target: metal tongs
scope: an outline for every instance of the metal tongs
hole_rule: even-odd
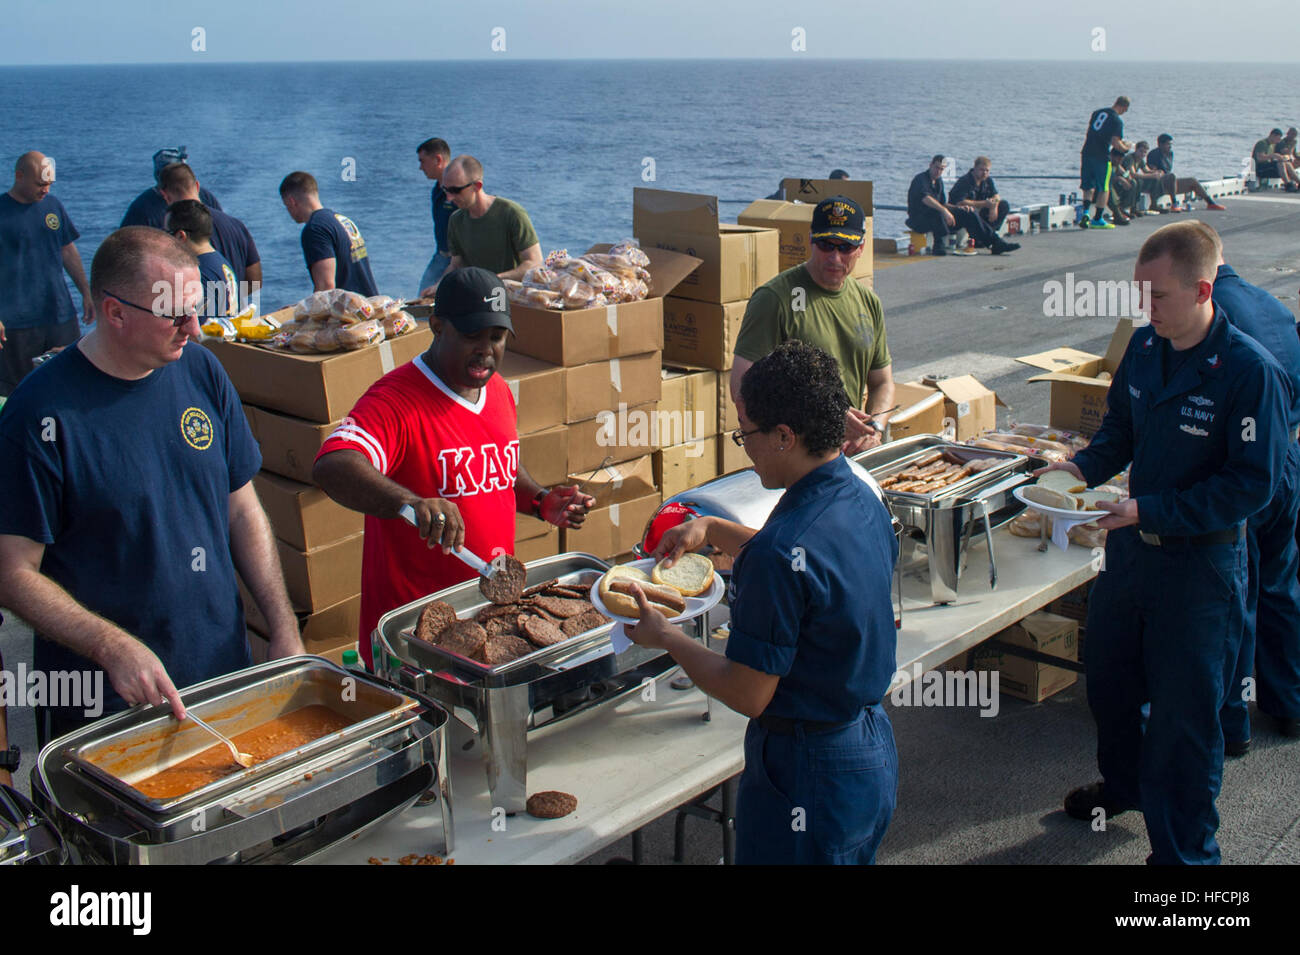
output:
[[[502,569],[499,565],[489,564],[463,546],[451,550],[453,555],[473,569],[482,577],[490,579],[493,575],[499,573]],[[412,505],[407,504],[400,509],[399,515],[414,527],[419,528],[419,521]]]

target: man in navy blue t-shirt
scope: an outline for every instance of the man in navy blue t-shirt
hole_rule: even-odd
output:
[[[163,222],[168,202],[163,196],[160,188],[157,184],[140,193],[130,204],[119,226],[146,225],[160,230],[163,226]],[[175,148],[166,148],[158,150],[152,157],[156,184],[163,169],[171,163],[186,162],[187,154],[185,146]],[[206,189],[202,189],[198,198],[210,209],[221,211],[222,207],[216,197]]]
[[[165,221],[165,231],[184,242],[197,257],[203,297],[198,307],[199,319],[232,316],[240,310],[242,299],[232,266],[222,254],[214,249],[212,241],[213,230],[211,213],[197,200],[182,200],[169,206]]]
[[[261,286],[263,279],[262,267],[257,246],[243,222],[218,208],[208,207],[212,225],[211,241],[214,249],[226,259],[234,271],[237,282],[246,283],[244,295],[251,297]],[[169,206],[181,200],[202,201],[201,196],[203,191],[190,166],[182,163],[173,163],[162,170],[159,180],[161,191]]]
[[[1084,204],[1079,226],[1086,228],[1114,228],[1114,224],[1104,219],[1103,213],[1108,203],[1110,179],[1110,156],[1113,148],[1123,153],[1131,151],[1132,145],[1123,140],[1123,123],[1121,117],[1129,109],[1130,101],[1127,96],[1119,96],[1112,107],[1096,109],[1090,116],[1084,144],[1081,151],[1081,194]],[[1088,204],[1093,206],[1092,219],[1088,217]]]
[[[100,318],[94,330],[31,374],[8,401],[0,418],[0,602],[29,622],[36,633],[35,668],[48,674],[87,672],[103,691],[90,700],[46,699],[37,709],[37,731],[42,744],[92,719],[131,704],[169,703],[178,719],[186,714],[177,689],[250,665],[249,651],[235,575],[236,569],[272,626],[270,653],[276,658],[305,652],[281,575],[273,536],[250,480],[262,461],[233,387],[219,363],[197,339],[198,271],[193,254],[182,243],[158,230],[135,227],[114,232],[100,246],[92,264],[91,287]],[[184,294],[172,295],[179,272]]]
[[[321,206],[316,180],[308,172],[296,171],[285,177],[279,188],[282,201],[294,221],[304,224],[301,240],[305,261],[311,275],[315,292],[336,288],[351,290],[367,297],[379,294],[370,267],[366,244],[358,228],[349,218]]]
[[[451,158],[449,146],[444,140],[435,137],[427,140],[417,148],[417,155],[421,171],[435,183],[431,196],[432,217],[435,237],[435,251],[422,276],[419,287],[420,292],[436,285],[450,264],[447,235],[449,219],[457,207],[451,202],[441,184],[441,177]]]
[[[77,314],[64,278],[64,271],[72,278],[82,298],[85,322],[94,322],[95,311],[79,253],[74,243],[79,234],[59,200],[49,193],[55,178],[55,162],[37,151],[24,153],[16,162],[13,187],[0,197],[0,396],[8,396],[32,369],[32,359],[51,349],[75,342],[79,334]]]

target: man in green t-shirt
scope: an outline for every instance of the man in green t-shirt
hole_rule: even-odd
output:
[[[1277,146],[1283,141],[1283,132],[1279,129],[1274,127],[1266,137],[1256,142],[1252,150],[1257,178],[1261,180],[1267,178],[1278,178],[1282,180],[1286,191],[1290,192],[1300,190],[1297,180],[1297,175],[1292,165],[1285,156],[1278,153]]]
[[[544,265],[538,236],[525,210],[516,202],[484,192],[482,164],[472,156],[460,155],[447,164],[440,181],[443,190],[457,209],[449,219],[447,236],[450,263],[444,275],[464,267],[480,267],[496,273],[500,278],[519,280],[528,269]],[[422,296],[433,292],[437,285],[422,290]]]
[[[840,195],[822,201],[815,208],[811,222],[809,259],[803,264],[787,270],[754,291],[747,306],[736,345],[730,384],[733,399],[739,404],[740,381],[750,366],[787,340],[794,339],[820,347],[838,359],[850,407],[846,415],[845,454],[852,454],[880,444],[895,390],[881,302],[875,294],[852,277],[853,269],[864,248],[865,214],[858,202]]]

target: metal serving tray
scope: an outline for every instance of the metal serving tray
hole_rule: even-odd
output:
[[[1005,475],[1023,468],[1030,459],[1025,455],[958,444],[934,435],[917,435],[873,449],[856,458],[880,482],[912,466],[913,462],[934,452],[942,452],[950,463],[966,464],[974,460],[1001,459],[1001,463],[970,475],[960,481],[926,494],[894,490],[882,486],[882,492],[888,496],[923,501],[934,501],[964,496],[969,492],[983,489]]]
[[[460,678],[469,682],[497,685],[528,681],[544,670],[563,669],[583,659],[592,648],[607,643],[614,621],[497,666],[489,666],[414,637],[416,626],[423,608],[437,599],[449,604],[461,619],[470,619],[490,602],[484,599],[474,579],[417,600],[391,611],[380,618],[377,628],[390,648],[399,656],[435,671],[449,669]],[[560,583],[574,583],[587,576],[603,574],[611,565],[595,557],[584,553],[567,553],[527,564],[526,588],[557,578]]]
[[[352,721],[349,726],[175,798],[163,800],[148,797],[132,785],[215,745],[212,736],[191,722],[178,723],[167,708],[157,707],[154,715],[141,719],[110,721],[103,731],[80,735],[63,754],[76,767],[125,800],[151,813],[172,815],[236,790],[242,790],[295,764],[342,747],[378,729],[414,719],[409,713],[418,702],[389,689],[356,680],[351,672],[320,658],[305,658],[293,669],[197,700],[186,700],[186,705],[229,738],[307,705],[320,704]]]

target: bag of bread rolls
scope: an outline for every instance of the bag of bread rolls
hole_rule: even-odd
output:
[[[400,310],[392,313],[385,314],[381,319],[377,319],[382,325],[386,339],[390,339],[414,330],[417,324],[413,316],[406,312]]]
[[[625,257],[636,266],[647,267],[650,262],[649,258],[639,245],[635,238],[623,240],[611,247],[608,254]]]
[[[294,315],[295,320],[299,322],[327,319],[330,315],[331,294],[327,291],[313,293],[304,298],[295,306]]]
[[[374,312],[372,305],[363,295],[347,290],[333,289],[330,307],[330,316],[345,324],[349,324],[370,319]]]
[[[343,325],[338,330],[336,335],[339,347],[344,350],[356,350],[382,341],[386,338],[382,323],[376,320]]]

